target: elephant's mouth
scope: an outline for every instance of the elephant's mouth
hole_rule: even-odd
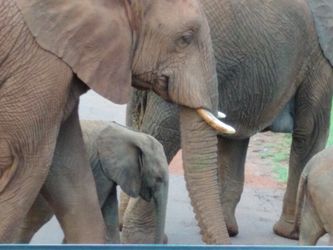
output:
[[[168,92],[169,78],[168,76],[164,75],[159,75],[155,73],[144,73],[146,74],[133,75],[132,78],[132,86],[138,89],[143,90],[151,90],[158,94],[160,96],[167,101],[171,101],[171,99]]]
[[[171,101],[168,91],[169,77],[165,75],[159,75],[155,73],[143,73],[145,74],[133,75],[132,78],[132,86],[139,89],[144,90],[152,90],[163,98],[167,101]],[[233,134],[236,132],[234,128],[220,121],[221,118],[225,118],[224,114],[218,111],[218,119],[212,113],[207,110],[202,108],[198,108],[197,111],[198,115],[209,125],[221,134]]]

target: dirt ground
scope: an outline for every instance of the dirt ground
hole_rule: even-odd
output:
[[[281,148],[280,144],[288,147],[290,139],[284,135],[267,132],[259,134],[251,138],[247,155],[245,171],[245,185],[260,188],[271,188],[284,189],[286,184],[285,182],[279,179],[276,172],[281,168],[280,171],[287,168],[287,159],[275,160],[279,162],[275,162],[272,156],[276,153],[282,154],[286,158],[290,148]],[[181,156],[181,150],[173,159],[170,166],[170,173],[174,175],[183,175],[182,161]]]

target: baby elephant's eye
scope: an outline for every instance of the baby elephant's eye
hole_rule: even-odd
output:
[[[178,47],[183,48],[184,48],[191,44],[193,40],[193,32],[191,31],[190,31],[183,33],[183,34],[177,41],[177,43]]]

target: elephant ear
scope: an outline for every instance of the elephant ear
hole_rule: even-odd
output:
[[[123,129],[116,126],[109,126],[101,131],[96,143],[98,155],[103,171],[107,177],[111,179],[119,185],[125,193],[132,197],[138,197],[141,191],[142,186],[141,169],[141,150],[129,139],[128,135],[124,134],[124,127]],[[126,129],[127,133],[131,130]]]
[[[333,65],[333,0],[308,0],[308,3],[312,12],[321,47],[323,51],[326,58],[330,61],[331,65]]]
[[[44,49],[51,52],[68,64],[81,80],[92,89],[106,98],[118,104],[122,104],[128,102],[131,80],[132,40],[132,33],[127,15],[128,13],[128,2],[119,0],[16,0],[19,8],[23,15],[25,21],[35,38],[38,44]]]

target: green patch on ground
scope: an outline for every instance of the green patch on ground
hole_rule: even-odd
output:
[[[327,146],[332,146],[333,144],[333,111],[331,111],[330,124],[330,130],[329,137],[327,142]]]
[[[265,150],[260,153],[261,158],[269,160],[272,164],[274,177],[280,182],[285,183],[287,182],[288,174],[288,165],[290,149],[291,141],[291,134],[283,134],[282,136],[277,143],[270,143],[265,145]]]
[[[273,173],[277,175],[277,177],[276,177],[279,182],[286,183],[288,178],[288,168],[284,165],[282,165],[278,163],[276,163],[276,165],[273,170]]]

